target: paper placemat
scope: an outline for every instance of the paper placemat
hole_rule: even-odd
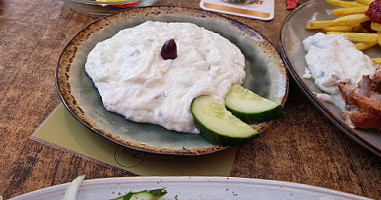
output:
[[[205,10],[218,12],[228,14],[257,19],[266,20],[272,20],[274,17],[274,0],[258,0],[252,3],[241,4],[237,4],[229,3],[225,1],[221,0],[201,0],[200,3],[200,7]]]
[[[229,176],[233,162],[235,157],[236,149],[232,148],[208,155],[196,157],[167,156],[161,155],[156,155],[129,149],[114,143],[94,133],[85,127],[70,114],[61,103],[30,137],[31,139],[65,150],[82,157],[92,160],[101,164],[110,165],[126,170],[137,175],[150,176]]]

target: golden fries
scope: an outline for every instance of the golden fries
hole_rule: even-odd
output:
[[[358,42],[373,43],[377,43],[378,41],[379,35],[376,33],[356,33],[338,32],[327,32],[327,34],[343,34],[349,37],[348,38],[348,39],[353,42]]]
[[[381,32],[381,24],[375,23],[372,22],[370,26],[372,30],[379,32]]]
[[[355,14],[361,14],[365,13],[368,9],[368,7],[364,6],[359,6],[357,7],[342,8],[334,9],[332,12],[333,15],[338,16],[343,16]]]
[[[333,10],[332,14],[338,17],[332,20],[318,21],[313,21],[307,22],[305,29],[309,30],[316,30],[320,29],[327,34],[342,34],[347,35],[348,39],[354,43],[356,48],[360,50],[365,50],[372,47],[377,45],[377,44],[381,46],[381,24],[375,23],[374,22],[370,23],[369,17],[364,14],[368,11],[369,5],[375,0],[355,0],[351,1],[341,0],[326,0],[329,4],[334,5],[341,7]],[[379,33],[367,33],[371,30]]]
[[[324,32],[356,32],[361,30],[361,25],[357,25],[355,26],[328,26],[321,28]]]
[[[373,0],[356,0],[357,3],[362,4],[368,6],[372,3],[371,2],[375,1]]]
[[[369,20],[369,17],[364,14],[352,14],[354,15],[349,15],[337,18],[331,21],[329,25],[331,26],[348,25],[356,25],[358,24]]]
[[[330,21],[310,21],[312,22],[308,22],[306,25],[306,29],[309,30],[319,29],[329,26],[329,24],[332,22]]]
[[[369,43],[364,42],[361,42],[354,44],[357,49],[361,51],[365,50],[374,46],[378,44],[377,42]]]
[[[350,26],[354,27],[360,25],[360,23],[361,23],[366,21],[370,19],[364,14],[352,14],[354,15],[349,15],[337,18],[333,20],[321,21],[313,21],[307,22],[306,27],[307,30],[320,29],[324,28],[324,27],[343,26]]]
[[[371,58],[371,60],[372,60],[374,64],[381,64],[381,58]]]
[[[328,3],[334,5],[347,8],[349,7],[353,7],[364,6],[366,5],[355,2],[351,2],[338,0],[326,0]]]

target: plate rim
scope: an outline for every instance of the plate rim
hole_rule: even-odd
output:
[[[169,183],[177,183],[189,188],[188,184],[195,183],[210,185],[217,183],[226,185],[230,184],[260,186],[266,188],[272,188],[285,190],[286,189],[292,189],[307,192],[313,192],[337,197],[355,199],[370,199],[370,198],[337,190],[319,186],[308,185],[308,184],[285,181],[277,180],[255,178],[237,177],[233,177],[229,176],[225,177],[215,176],[139,176],[135,177],[120,177],[98,178],[84,180],[80,186],[79,190],[82,188],[96,188],[101,186],[110,187],[114,185],[130,184],[152,183],[153,185]],[[34,198],[44,195],[45,197],[49,195],[48,192],[53,193],[52,195],[63,194],[70,183],[68,182],[43,188],[33,191],[12,198],[9,200],[14,200]]]
[[[281,28],[280,41],[281,56],[285,63],[286,67],[297,84],[300,87],[304,94],[316,108],[338,128],[347,135],[355,141],[370,151],[381,157],[381,146],[379,147],[370,141],[365,138],[356,131],[348,126],[344,121],[339,118],[327,107],[320,101],[316,97],[306,84],[302,80],[295,70],[288,58],[284,46],[284,40],[282,39],[283,33],[285,29],[286,23],[291,17],[300,10],[309,5],[317,2],[320,0],[310,0],[301,5],[297,8],[288,14],[283,23]]]
[[[59,70],[64,70],[59,68],[62,56],[78,35],[103,20],[108,20],[108,18],[116,17],[125,13],[134,12],[138,10],[142,10],[159,9],[165,11],[174,9],[195,12],[209,16],[217,17],[235,24],[242,28],[242,27],[248,29],[263,39],[266,46],[270,46],[270,50],[276,52],[277,56],[274,58],[281,64],[278,68],[285,72],[282,74],[286,81],[284,89],[284,94],[281,98],[281,104],[284,108],[289,92],[289,79],[285,63],[283,61],[280,53],[270,41],[265,37],[246,24],[242,23],[230,18],[214,13],[196,8],[192,8],[175,6],[145,6],[123,11],[96,19],[84,26],[70,38],[63,48],[58,57],[55,70],[55,85],[60,99],[65,107],[74,118],[91,131],[104,138],[112,142],[127,148],[148,153],[161,155],[184,156],[201,156],[211,154],[231,148],[231,146],[212,145],[211,147],[195,149],[191,151],[176,151],[166,148],[162,148],[158,151],[136,145],[136,146],[126,144],[113,136],[108,136],[104,133],[100,132],[78,117],[74,112],[63,96],[60,88],[59,79]],[[273,121],[260,124],[260,129],[262,133]]]
[[[121,11],[135,8],[139,7],[143,7],[154,6],[157,2],[159,0],[149,0],[153,2],[149,2],[134,0],[119,0],[119,2],[91,2],[91,0],[83,0],[85,1],[77,0],[63,0],[64,3],[70,8],[76,11],[87,14],[92,16],[96,16],[100,17],[109,15],[114,14]],[[135,2],[134,1],[138,2],[136,7],[124,7],[104,8],[98,6],[102,6],[102,3],[106,3],[108,6],[117,5],[123,2],[127,3],[131,2]]]

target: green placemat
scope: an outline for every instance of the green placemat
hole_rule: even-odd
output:
[[[188,157],[170,156],[156,155],[129,149],[114,143],[104,138],[99,136],[88,129],[81,124],[70,114],[61,103],[30,137],[31,139],[66,150],[77,155],[87,158],[102,164],[115,166],[136,174],[146,176],[229,176],[236,152],[236,148],[230,148],[226,150],[208,155],[196,157]]]

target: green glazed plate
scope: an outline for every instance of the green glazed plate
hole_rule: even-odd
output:
[[[99,94],[84,69],[88,53],[92,50],[97,43],[111,37],[119,31],[126,28],[133,27],[148,20],[168,22],[189,22],[218,33],[227,38],[241,49],[246,59],[246,71],[247,75],[243,85],[262,96],[283,104],[284,105],[288,91],[288,79],[283,62],[275,48],[267,40],[245,25],[216,14],[196,9],[172,7],[144,7],[124,11],[97,20],[84,28],[73,37],[64,48],[59,57],[56,70],[56,83],[59,95],[63,103],[73,116],[85,126],[97,134],[123,146],[136,150],[158,154],[195,156],[208,154],[230,148],[210,144],[199,135],[182,133],[167,130],[157,125],[137,123],[127,120],[121,115],[107,111],[103,106]],[[253,126],[261,132],[269,123],[264,123]]]

